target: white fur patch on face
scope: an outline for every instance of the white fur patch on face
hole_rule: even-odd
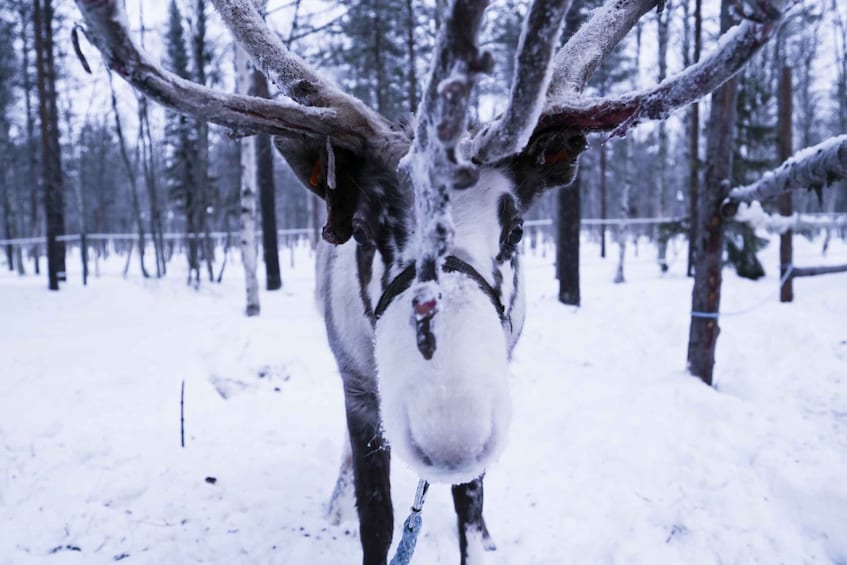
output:
[[[496,457],[503,446],[510,419],[509,372],[506,337],[494,307],[475,281],[459,273],[440,274],[441,297],[438,311],[432,323],[437,347],[432,360],[426,361],[418,350],[411,303],[413,294],[407,290],[394,300],[378,323],[376,329],[376,359],[378,368],[382,415],[386,435],[395,453],[412,466],[421,477],[432,482],[462,483],[477,478]]]
[[[491,277],[492,262],[499,252],[501,228],[498,216],[498,208],[501,195],[511,194],[512,183],[507,177],[498,171],[489,169],[482,172],[476,186],[468,189],[453,191],[451,195],[451,206],[455,228],[454,249],[457,254],[461,253],[461,258],[475,267],[490,283]]]

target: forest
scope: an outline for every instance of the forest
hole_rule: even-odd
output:
[[[409,430],[417,465],[401,452],[402,435],[388,436],[386,366],[416,366],[436,390],[445,350],[476,375],[479,396],[502,385],[510,404],[490,425],[511,421],[507,448],[449,489],[433,480],[414,563],[455,562],[483,549],[488,563],[847,563],[847,411],[844,277],[847,269],[847,9],[845,0],[349,0],[0,0],[0,374],[0,564],[131,560],[144,563],[350,563],[381,564],[408,539],[402,517],[420,515],[432,460]],[[450,442],[483,401],[460,388],[434,410],[453,427],[433,440]],[[495,169],[512,183],[488,214],[464,208],[482,175]],[[476,258],[473,245],[454,254],[452,237],[468,237],[467,227],[500,235],[495,252]],[[387,496],[360,495],[371,472],[380,474]],[[352,250],[355,263],[332,271],[323,260]],[[412,337],[408,351],[386,326],[399,320]],[[439,411],[467,392],[454,421]],[[449,316],[477,303],[485,305],[480,316]],[[413,380],[407,407],[427,396]],[[486,480],[486,520],[482,520],[482,478]]]
[[[31,275],[45,271],[46,235],[59,236],[57,260],[65,261],[65,248],[81,246],[85,263],[112,252],[134,255],[144,276],[164,276],[175,252],[190,265],[194,284],[219,279],[223,250],[239,229],[240,145],[222,128],[160,109],[112,77],[83,36],[73,2],[9,1],[0,10],[3,57],[0,104],[0,140],[3,175],[0,179],[0,224],[6,268]],[[738,187],[757,179],[797,149],[809,147],[847,129],[847,31],[843,6],[836,1],[804,2],[794,9],[777,36],[739,74],[731,184]],[[391,121],[407,125],[417,104],[439,21],[439,7],[426,2],[376,0],[330,6],[300,0],[268,4],[267,15],[283,42]],[[599,239],[603,256],[620,229],[591,221],[614,219],[653,219],[629,228],[658,242],[693,229],[689,219],[703,182],[707,100],[658,122],[644,124],[623,137],[596,134],[581,161],[577,191],[562,191],[563,209],[578,210],[591,237]],[[699,59],[704,43],[711,46],[718,33],[715,6],[671,0],[661,12],[646,15],[594,75],[586,88],[588,95],[605,96],[654,84]],[[129,3],[130,23],[140,42],[171,71],[194,82],[229,91],[235,90],[237,50],[206,1]],[[259,221],[270,290],[280,285],[277,247],[294,237],[317,237],[324,211],[260,135],[256,155],[260,192]],[[501,111],[526,4],[505,0],[490,7],[482,33],[483,45],[491,45],[495,63],[473,94],[472,112],[482,121]],[[791,209],[802,214],[843,214],[847,209],[843,182],[822,193],[795,193]],[[730,230],[731,260],[752,278],[763,272],[755,257],[756,240],[751,230],[739,226]],[[790,141],[779,133],[779,83],[790,68]],[[529,219],[549,221],[559,217],[552,193],[535,206]],[[595,6],[587,0],[569,12],[566,34],[577,28]],[[250,90],[261,96],[276,96],[258,71]],[[81,69],[87,56],[93,62],[89,74]],[[61,266],[55,278],[66,277]]]

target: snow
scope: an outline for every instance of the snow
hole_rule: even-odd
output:
[[[359,542],[353,509],[335,526],[324,515],[342,453],[344,421],[341,387],[312,298],[314,279],[309,251],[298,248],[281,292],[263,294],[260,318],[244,318],[242,270],[233,256],[222,284],[188,289],[176,258],[166,281],[142,281],[135,271],[123,280],[119,256],[100,263],[101,276],[80,287],[77,260],[70,257],[71,281],[58,293],[48,293],[44,279],[0,274],[0,564],[203,563],[339,564],[359,562]],[[551,248],[525,255],[528,321],[512,362],[512,428],[507,446],[486,475],[486,521],[499,549],[484,556],[489,564],[628,563],[847,563],[847,298],[844,274],[796,280],[794,304],[777,303],[777,245],[771,244],[762,254],[769,275],[755,283],[725,272],[724,311],[733,312],[772,296],[756,310],[722,319],[714,390],[684,373],[691,281],[684,276],[685,245],[674,239],[670,249],[671,271],[659,277],[653,249],[641,241],[639,257],[627,259],[627,283],[612,284],[616,259],[599,260],[596,245],[584,242],[581,309],[557,303]],[[414,563],[457,562],[458,546],[449,488],[435,484],[428,495]],[[419,478],[395,457],[392,470],[396,542]],[[847,245],[833,241],[824,261],[819,244],[797,237],[794,252],[798,264],[844,263]],[[186,449],[179,448],[179,393],[184,380]]]

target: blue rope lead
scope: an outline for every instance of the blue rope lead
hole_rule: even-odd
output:
[[[708,312],[691,311],[691,317],[696,318],[713,319],[717,319],[722,315],[726,317],[744,314],[748,313],[758,308],[771,301],[770,296],[763,298],[762,301],[747,308],[738,311],[721,313],[717,312],[712,313]],[[780,279],[778,288],[782,288],[793,274],[794,268],[793,264],[789,263],[789,264],[781,266],[787,268],[784,274]]]
[[[405,521],[403,527],[402,537],[399,543],[394,556],[390,561],[390,565],[408,565],[414,553],[418,536],[422,526],[421,511],[429,485],[427,481],[423,480],[419,480],[413,505],[410,514]]]

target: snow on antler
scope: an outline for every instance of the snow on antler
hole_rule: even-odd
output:
[[[415,196],[415,208],[420,241],[417,250],[418,278],[422,281],[436,280],[435,261],[446,254],[452,242],[453,226],[450,215],[448,192],[454,188],[464,188],[474,183],[477,176],[476,166],[462,160],[455,147],[467,131],[468,111],[473,83],[476,74],[490,67],[490,55],[480,53],[477,46],[477,38],[487,0],[455,0],[441,28],[429,78],[418,111],[414,140],[408,153],[401,162],[400,169],[407,182],[411,183]]]
[[[404,133],[392,127],[389,121],[356,98],[343,92],[312,70],[305,61],[290,51],[264,21],[251,0],[211,0],[214,6],[238,42],[251,57],[259,69],[286,95],[305,106],[333,108],[337,114],[338,134],[342,136],[351,131],[363,142],[367,144],[376,157],[393,168],[410,144]]]
[[[139,90],[158,103],[178,112],[192,115],[229,128],[234,135],[250,135],[260,131],[272,134],[289,134],[297,131],[326,135],[335,129],[336,113],[330,109],[306,108],[290,101],[272,101],[253,97],[221,93],[181,78],[152,62],[139,51],[127,32],[126,15],[122,0],[77,0],[77,4],[86,22],[88,38],[101,52],[107,65]]]
[[[576,32],[557,54],[553,61],[552,79],[548,91],[548,99],[555,100],[581,92],[583,88],[601,62],[608,56],[643,15],[657,4],[657,0],[609,0],[601,7],[594,11],[591,18]]]
[[[474,161],[480,163],[491,163],[520,152],[527,144],[544,106],[545,96],[551,76],[550,61],[558,44],[564,18],[571,4],[570,0],[536,0],[532,5],[524,24],[516,57],[515,78],[511,87],[508,105],[502,116],[487,127],[473,140],[471,151]]]
[[[440,31],[430,73],[417,114],[414,141],[399,167],[402,181],[410,184],[415,198],[416,240],[414,260],[417,266],[417,280],[413,288],[413,309],[416,322],[418,347],[424,358],[431,359],[436,347],[433,319],[438,310],[440,293],[438,285],[437,262],[448,253],[452,245],[454,230],[449,203],[449,190],[469,187],[477,181],[478,171],[474,164],[464,161],[456,147],[467,132],[470,97],[476,74],[491,68],[491,55],[479,53],[477,40],[487,0],[454,0]]]
[[[548,93],[548,106],[539,120],[537,131],[558,128],[575,129],[585,131],[611,131],[620,136],[630,128],[645,120],[664,120],[674,111],[690,104],[716,89],[733,76],[776,34],[784,17],[783,11],[771,4],[769,10],[760,7],[757,20],[744,21],[723,35],[714,49],[697,63],[671,76],[660,84],[645,90],[616,97],[594,98],[580,98],[578,94],[599,64],[645,12],[657,4],[654,0],[619,1],[614,0],[598,10],[561,50],[554,59],[553,77]],[[760,4],[767,0],[749,0],[746,2]],[[757,21],[766,16],[773,18],[763,22]]]

